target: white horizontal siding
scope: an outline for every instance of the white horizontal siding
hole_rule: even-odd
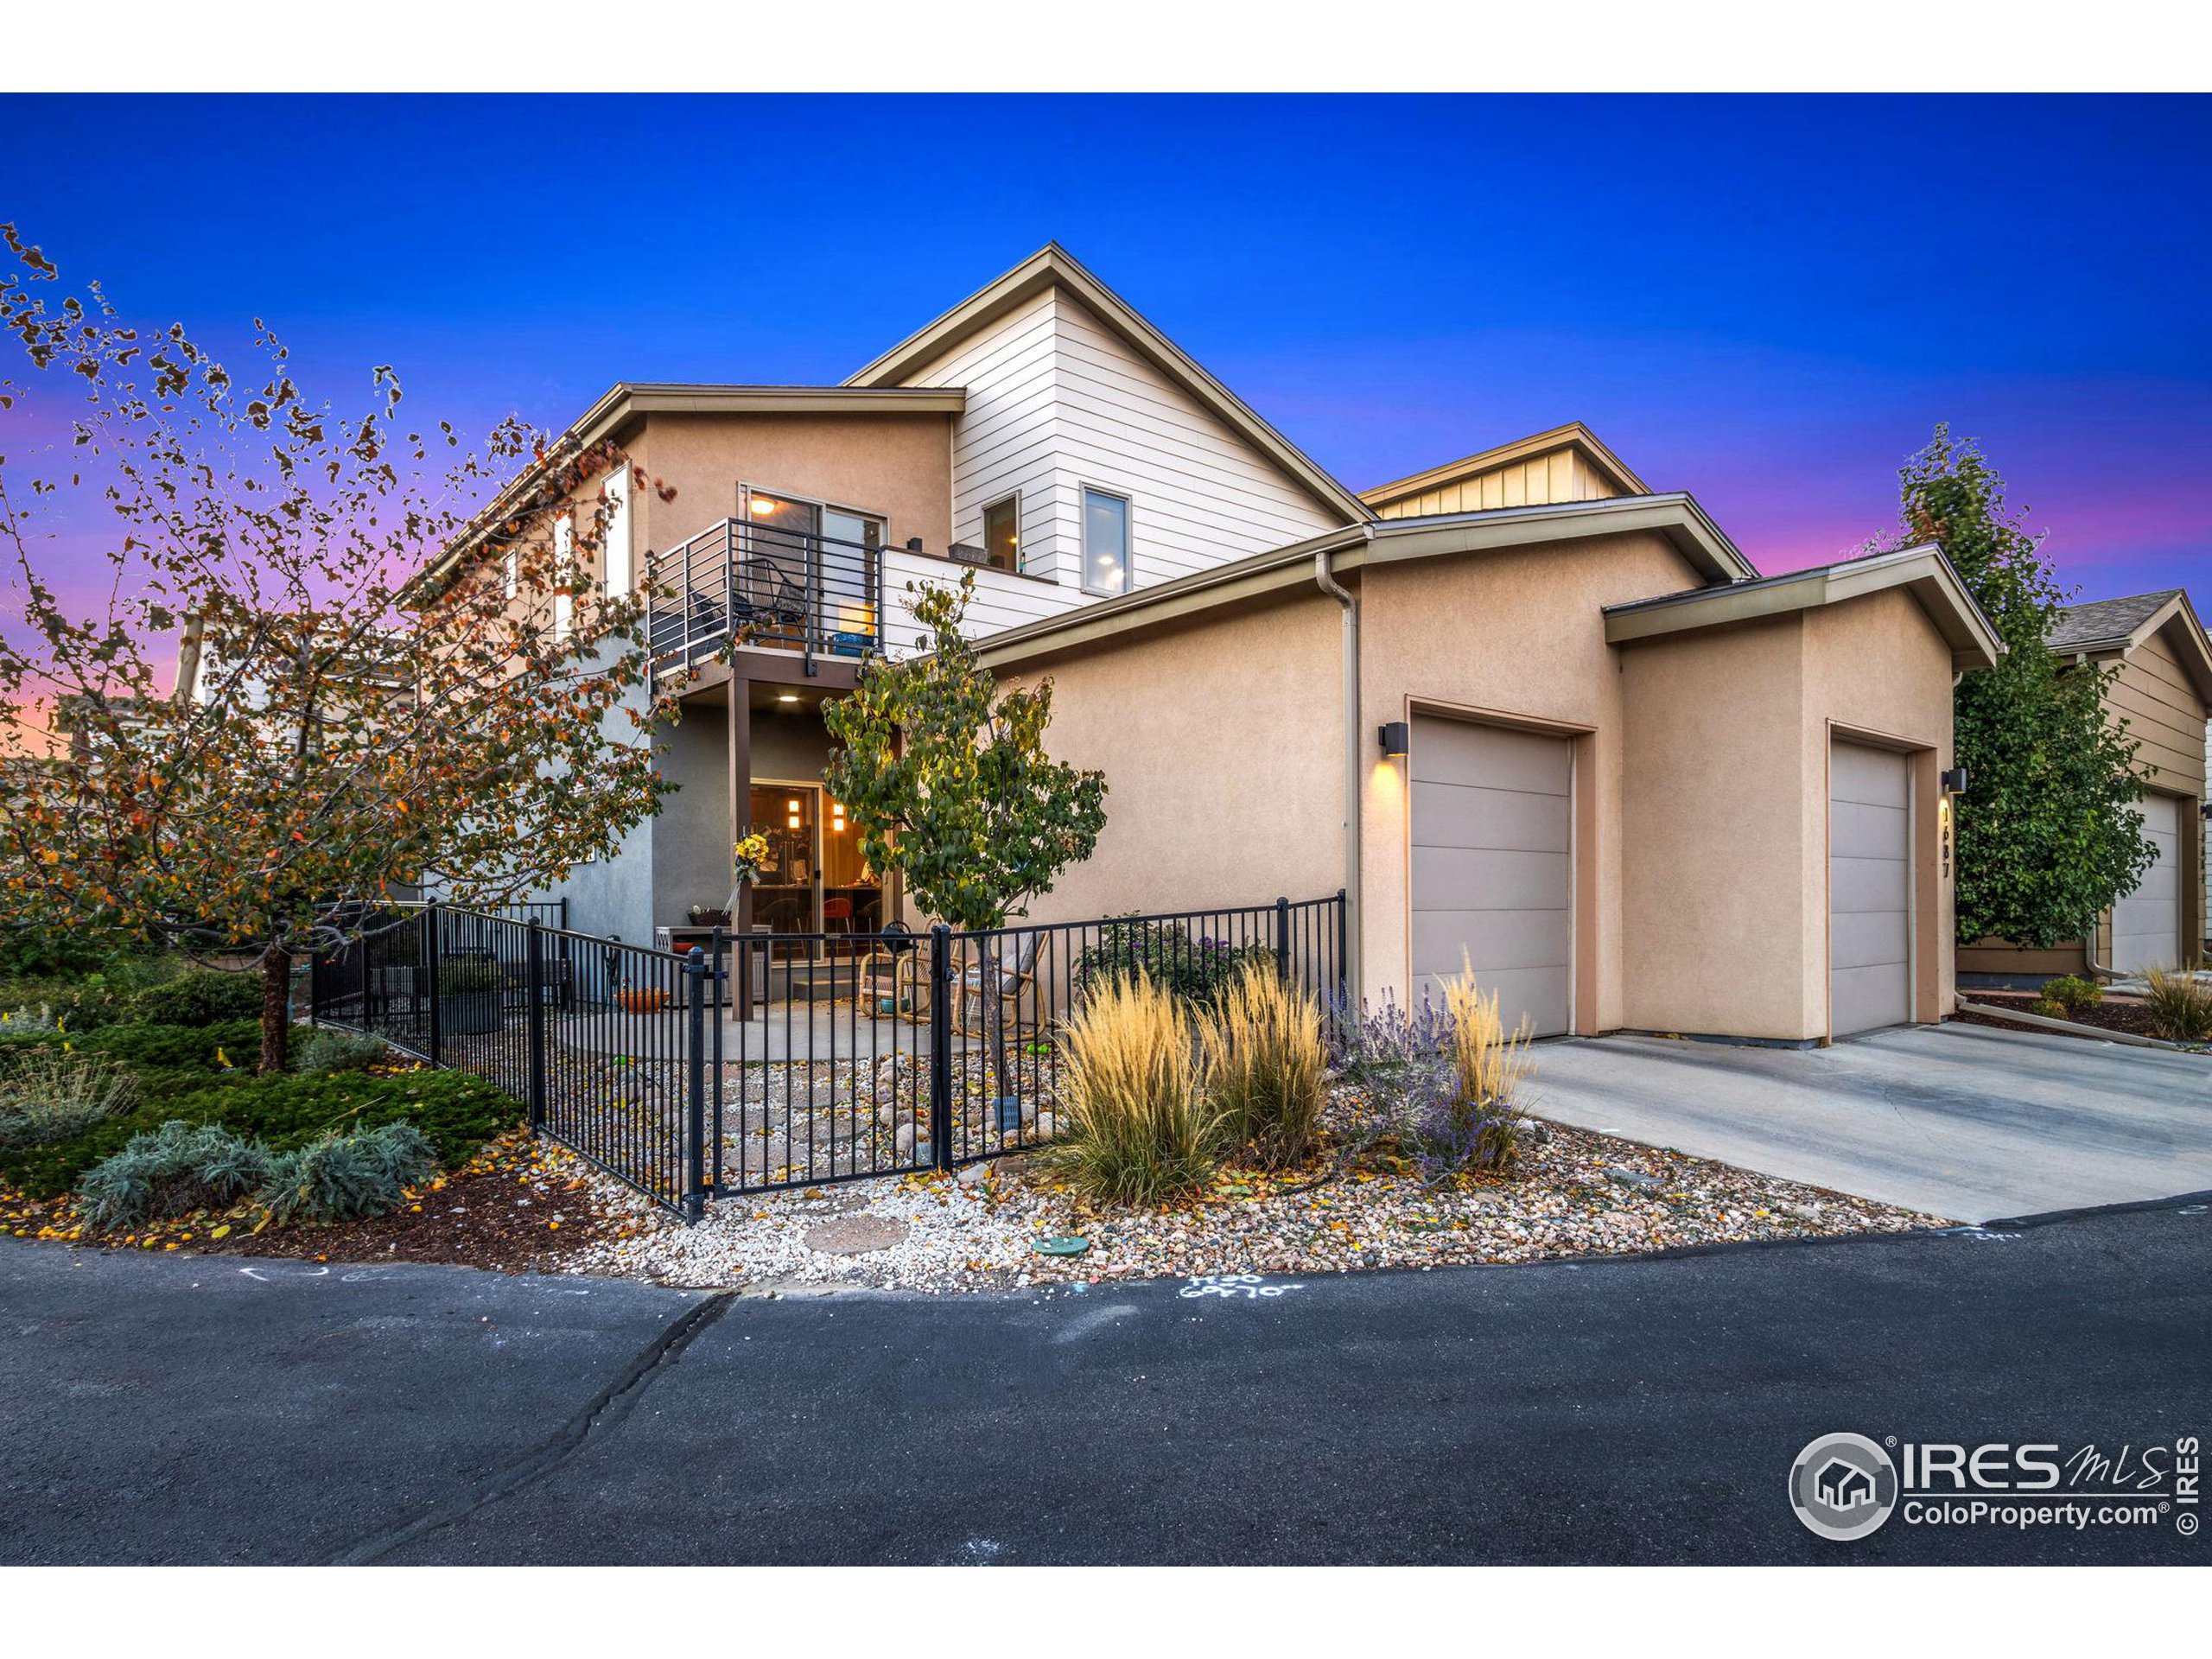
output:
[[[1058,614],[1071,607],[1079,596],[1070,588],[983,567],[972,567],[976,584],[966,617],[966,632],[973,638]],[[936,557],[895,550],[886,554],[884,565],[885,646],[887,654],[897,658],[912,654],[922,630],[913,613],[909,583],[954,587],[970,568]]]
[[[1127,497],[1131,504],[1131,558],[1138,587],[1154,585],[1292,543],[1337,526],[1338,519],[1226,423],[1145,360],[1077,302],[1050,289],[908,377],[910,384],[964,386],[968,404],[953,431],[953,538],[981,545],[984,508],[1019,492],[1024,577],[979,569],[969,626],[979,636],[1089,603],[1080,587],[1082,491],[1092,486]],[[891,649],[904,654],[915,631],[902,587],[907,580],[957,580],[942,562],[893,554],[886,571]]]
[[[1334,527],[1337,520],[1241,435],[1135,352],[1077,302],[1063,299],[1055,311],[1059,457],[1054,541],[1070,550],[1071,582],[1079,571],[1081,490],[1088,485],[1128,496],[1131,502],[1131,561],[1137,586],[1149,586],[1267,550]]]

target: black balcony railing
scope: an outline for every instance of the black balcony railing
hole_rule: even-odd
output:
[[[877,547],[774,525],[730,518],[651,559],[647,641],[658,673],[687,669],[734,645],[775,649],[854,661],[882,650],[882,550]]]

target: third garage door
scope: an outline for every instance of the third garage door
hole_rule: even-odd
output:
[[[2158,856],[2133,892],[2120,899],[2113,908],[2113,968],[2124,972],[2177,964],[2180,960],[2180,901],[2179,802],[2172,796],[2146,795],[2137,806],[2144,818],[2143,834],[2158,848]]]
[[[1835,1037],[1909,1020],[1911,1001],[1910,785],[1907,756],[1837,741],[1832,747],[1829,810],[1829,886],[1832,1033]]]
[[[1572,740],[1433,717],[1415,720],[1410,761],[1412,969],[1416,996],[1471,964],[1479,988],[1497,991],[1508,1029],[1525,1014],[1535,1035],[1564,1033],[1571,1024]]]

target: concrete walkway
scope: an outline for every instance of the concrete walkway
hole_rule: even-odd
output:
[[[1955,1023],[1879,1032],[1822,1050],[1794,1051],[1632,1036],[1539,1044],[1529,1098],[1536,1116],[1973,1223],[2212,1189],[2212,1058]]]

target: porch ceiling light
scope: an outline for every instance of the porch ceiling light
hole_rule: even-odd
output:
[[[1382,753],[1389,758],[1400,759],[1408,756],[1410,748],[1410,724],[1406,721],[1392,721],[1379,727],[1378,736]]]
[[[1964,795],[1968,790],[1968,771],[1962,766],[1942,771],[1939,779],[1940,786],[1946,794],[1955,796]]]
[[[778,695],[778,702],[784,703],[795,703],[799,701],[798,694],[789,693]]]

